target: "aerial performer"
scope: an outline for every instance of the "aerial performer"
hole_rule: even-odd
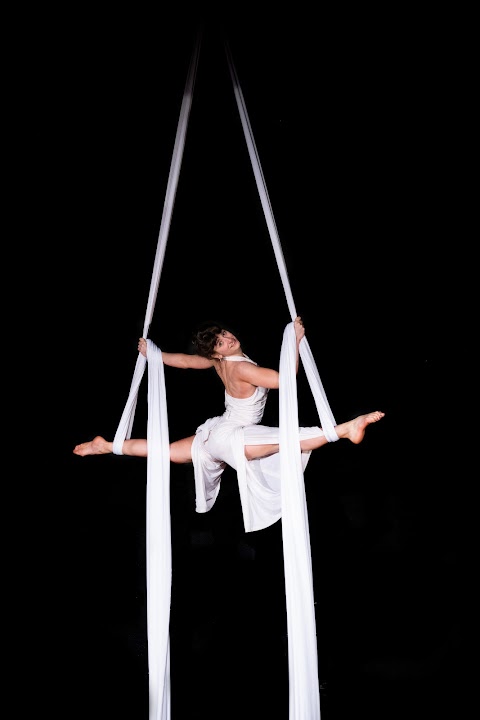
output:
[[[278,390],[280,374],[277,370],[259,366],[243,352],[240,341],[229,331],[217,324],[211,324],[195,332],[193,339],[195,354],[160,352],[164,365],[182,369],[206,370],[213,367],[224,387],[225,410],[222,415],[210,418],[197,428],[195,434],[169,443],[170,461],[176,464],[193,463],[196,489],[196,508],[198,512],[205,512],[211,509],[219,492],[221,476],[226,465],[245,473],[247,490],[248,513],[251,520],[250,530],[264,529],[281,518],[280,478],[278,470],[279,440],[279,428],[261,425],[269,390]],[[367,428],[384,418],[384,412],[376,410],[335,426],[336,435],[355,444],[361,443]],[[300,447],[304,468],[311,453],[329,442],[321,427],[299,427]],[[77,445],[73,451],[79,457],[114,453],[113,443],[98,435],[91,440]],[[124,439],[121,454],[146,458],[148,454],[147,439]],[[303,320],[298,316],[294,321],[296,344],[296,373],[299,365],[299,347],[305,335]],[[148,343],[143,337],[138,340],[138,350],[148,361]]]

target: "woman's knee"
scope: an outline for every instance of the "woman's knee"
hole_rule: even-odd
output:
[[[192,462],[192,446],[195,436],[192,436],[170,443],[170,461],[176,464],[184,464]]]
[[[244,453],[247,460],[252,460],[261,458],[269,456],[278,452],[279,448],[278,444],[275,445],[270,444],[266,445],[246,445],[244,449]]]

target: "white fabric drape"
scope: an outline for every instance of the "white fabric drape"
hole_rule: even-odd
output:
[[[289,674],[289,720],[320,720],[320,708],[316,629],[309,527],[299,441],[296,371],[296,343],[293,322],[286,326],[280,357],[280,376],[279,399],[283,554],[284,558],[287,618]],[[243,96],[229,48],[227,43],[225,47],[236,100],[251,162],[292,321],[297,315],[282,250],[260,162]],[[319,415],[321,426],[329,442],[339,440],[335,429],[335,420],[324,391],[307,339],[305,337],[300,344],[300,354]]]
[[[170,688],[170,656],[169,633],[171,590],[170,466],[169,457],[169,435],[163,364],[160,350],[148,340],[147,345],[148,369],[148,409],[147,438],[148,442],[146,522],[147,534],[147,624],[149,680],[149,720],[170,720],[171,713]],[[192,101],[201,43],[201,32],[198,32],[188,72],[178,124],[167,187],[142,337],[147,338],[156,300],[174,204]],[[140,384],[145,370],[146,360],[140,353],[137,359],[128,399],[115,435],[113,450],[115,454],[122,454],[123,441],[131,436]]]
[[[281,459],[282,523],[287,609],[289,672],[289,720],[320,720],[320,708],[316,632],[308,519],[298,434],[299,430],[295,365],[295,334],[292,322],[286,326],[280,356],[280,437]],[[168,419],[161,351],[148,340],[148,412],[147,435],[149,451],[147,463],[147,621],[149,677],[149,720],[170,720],[170,657],[169,632],[171,589],[170,470]],[[167,187],[144,327],[143,336],[147,337],[156,300],[181,165],[202,36],[198,33],[187,77]],[[226,44],[227,59],[249,154],[292,321],[297,314],[290,287],[282,250],[248,116],[230,51]],[[300,354],[320,418],[320,424],[329,441],[336,441],[335,420],[331,411],[306,338],[300,344]],[[124,439],[131,437],[140,383],[146,366],[145,357],[138,355],[128,398],[114,440],[114,453],[121,454]]]

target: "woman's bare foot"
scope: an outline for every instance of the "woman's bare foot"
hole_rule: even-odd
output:
[[[112,443],[106,441],[102,436],[97,436],[91,441],[77,445],[72,452],[80,456],[95,455],[106,454],[112,453]]]
[[[384,416],[386,414],[380,411],[375,411],[370,413],[359,416],[350,421],[341,424],[336,427],[336,431],[340,438],[344,438],[349,439],[352,443],[357,444],[361,443],[364,438],[365,432],[368,425],[380,421]]]

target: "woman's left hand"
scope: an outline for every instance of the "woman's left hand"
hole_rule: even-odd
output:
[[[297,341],[298,343],[305,335],[305,330],[302,319],[299,316],[295,318],[294,323],[294,327],[296,335]]]

